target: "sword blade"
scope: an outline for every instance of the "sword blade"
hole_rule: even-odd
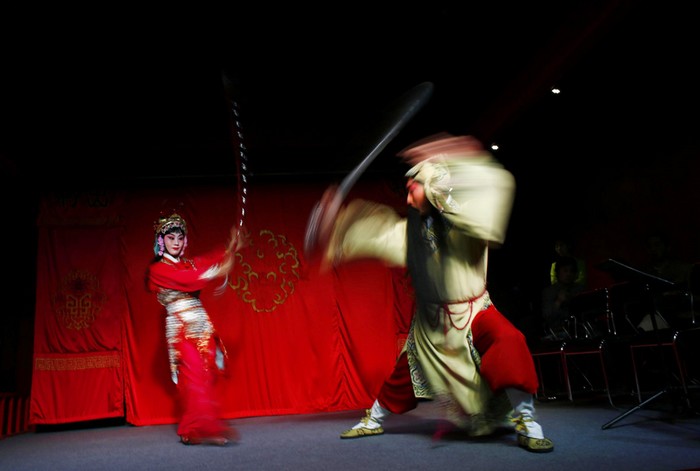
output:
[[[307,258],[311,258],[317,250],[319,243],[326,243],[320,240],[328,235],[323,233],[327,228],[323,226],[330,218],[334,218],[342,203],[353,186],[373,161],[427,102],[432,94],[434,86],[431,82],[425,82],[416,86],[401,96],[393,105],[388,108],[388,124],[384,124],[379,130],[379,136],[369,150],[367,154],[353,170],[349,172],[337,187],[330,187],[322,200],[316,203],[311,212],[307,225],[304,242],[304,251]],[[332,190],[332,195],[328,192]]]

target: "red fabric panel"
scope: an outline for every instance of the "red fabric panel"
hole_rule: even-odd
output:
[[[30,421],[34,424],[50,424],[119,416],[124,414],[123,398],[121,348],[123,319],[126,311],[119,244],[121,231],[119,227],[86,227],[41,227],[39,233],[39,240],[33,374],[30,413]]]
[[[101,418],[122,417],[124,413],[123,400],[123,391],[120,354],[116,352],[101,352],[77,354],[51,354],[35,355],[34,361],[33,382],[30,406],[30,424],[54,424],[101,419]]]
[[[358,261],[321,274],[303,258],[303,241],[308,215],[327,185],[291,182],[252,185],[248,190],[244,223],[249,236],[222,294],[215,294],[215,287],[207,287],[200,296],[228,352],[227,370],[214,386],[222,407],[223,418],[349,410],[369,407],[394,365],[398,347],[408,329],[413,304],[403,272],[388,268],[375,261]],[[153,258],[153,221],[161,214],[176,210],[188,221],[188,256],[200,255],[225,246],[236,220],[236,190],[226,185],[189,186],[184,187],[117,190],[106,199],[118,205],[112,209],[123,228],[120,235],[123,269],[121,273],[122,298],[126,305],[122,317],[123,327],[122,348],[126,421],[137,426],[178,422],[177,387],[171,382],[165,338],[165,312],[145,286],[146,269]],[[352,195],[405,206],[403,194],[381,183],[360,182]],[[62,247],[51,250],[85,252],[85,247],[73,245],[66,239]],[[75,224],[85,224],[80,218],[70,217]],[[119,338],[117,325],[113,337]],[[42,248],[49,242],[42,239]]]

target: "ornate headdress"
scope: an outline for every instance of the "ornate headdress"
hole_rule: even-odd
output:
[[[177,213],[174,213],[167,217],[161,216],[154,224],[154,230],[157,235],[159,233],[163,235],[167,233],[170,229],[175,228],[180,228],[185,235],[187,233],[187,229],[185,220]]]
[[[515,188],[514,176],[500,164],[490,152],[486,151],[476,138],[469,136],[454,136],[441,132],[417,143],[398,154],[413,167],[406,173],[406,177],[411,178],[423,184],[425,195],[433,207],[445,215],[451,223],[464,227],[471,227],[471,235],[498,244],[503,244],[512,207]]]
[[[172,213],[169,217],[162,216],[154,222],[155,239],[154,250],[155,255],[162,256],[165,250],[163,238],[164,235],[177,230],[181,231],[185,237],[184,246],[181,255],[184,253],[184,250],[187,246],[187,227],[186,222],[178,213]]]
[[[405,175],[423,184],[426,196],[432,205],[442,212],[448,210],[457,211],[457,204],[451,195],[454,177],[451,173],[450,162],[459,159],[471,158],[473,160],[485,153],[481,143],[472,136],[463,135],[455,136],[445,132],[441,132],[420,140],[396,154],[412,166]]]

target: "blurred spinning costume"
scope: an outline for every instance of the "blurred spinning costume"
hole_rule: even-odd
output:
[[[388,206],[361,200],[353,200],[335,214],[324,216],[326,223],[317,243],[327,264],[367,257],[382,259],[390,265],[408,267],[416,295],[416,309],[406,344],[392,374],[385,382],[374,405],[357,425],[341,434],[341,439],[383,434],[382,421],[392,413],[404,413],[417,407],[418,398],[430,398],[445,406],[446,418],[455,426],[465,429],[473,436],[489,435],[504,425],[516,430],[519,444],[530,451],[547,452],[553,449],[553,443],[544,437],[540,426],[535,422],[534,397],[538,382],[532,358],[523,335],[494,307],[486,287],[489,246],[503,244],[512,206],[515,187],[514,178],[473,137],[439,134],[419,142],[398,154],[413,167],[407,172],[409,213],[404,219]]]
[[[161,218],[154,224],[155,234],[154,250],[156,257],[149,267],[147,280],[149,289],[156,294],[158,300],[166,309],[166,334],[172,381],[177,385],[182,413],[177,432],[184,444],[207,443],[221,445],[236,437],[236,433],[221,420],[219,407],[214,395],[214,384],[217,373],[225,368],[226,351],[210,319],[199,298],[200,291],[214,279],[226,276],[231,265],[225,261],[230,258],[228,250],[218,250],[201,257],[185,258],[184,253],[187,246],[187,228],[185,220],[179,214],[174,214]]]

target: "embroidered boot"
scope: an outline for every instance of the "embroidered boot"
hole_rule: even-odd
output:
[[[389,416],[391,412],[381,406],[376,399],[371,409],[366,409],[366,416],[361,419],[359,423],[352,427],[352,428],[341,433],[340,438],[346,439],[349,438],[357,438],[365,436],[379,435],[385,433],[381,425],[381,424],[385,418]]]
[[[550,439],[544,437],[541,426],[535,420],[535,414],[534,399],[532,395],[522,391],[508,388],[506,392],[514,407],[513,418],[517,435],[518,445],[529,451],[537,453],[544,453],[553,451],[554,445]]]

